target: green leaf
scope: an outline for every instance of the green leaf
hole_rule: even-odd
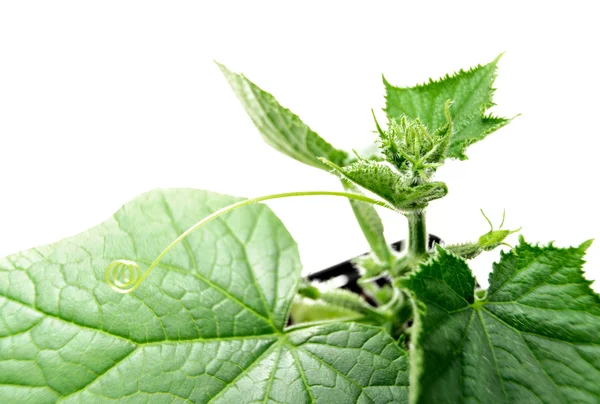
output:
[[[330,168],[318,159],[322,157],[339,165],[345,165],[349,157],[347,153],[335,148],[302,122],[300,118],[289,110],[280,105],[272,95],[262,90],[244,76],[232,72],[222,65],[218,64],[223,73],[257,128],[267,143],[277,150],[301,162],[330,172]],[[382,230],[381,220],[374,208],[364,203],[350,201],[353,211],[362,230],[373,251],[380,260],[388,259],[389,254],[387,246]]]
[[[344,164],[348,156],[346,152],[335,148],[302,122],[300,118],[289,110],[280,105],[270,93],[265,92],[244,76],[232,72],[222,65],[218,65],[255,125],[267,143],[277,150],[303,163],[319,168],[327,170],[327,168],[317,157],[322,157],[339,164]]]
[[[431,130],[435,130],[445,124],[444,105],[448,100],[452,101],[450,112],[454,126],[454,131],[448,150],[448,157],[463,159],[467,158],[464,153],[467,146],[482,139],[496,130],[509,123],[511,119],[496,117],[485,113],[493,105],[492,98],[494,90],[493,85],[500,56],[489,64],[482,66],[478,66],[467,71],[462,70],[454,75],[445,77],[437,81],[430,80],[428,83],[409,88],[395,87],[384,79],[384,83],[386,90],[386,106],[385,111],[389,119],[398,122],[402,116],[417,118]]]
[[[282,224],[265,205],[252,205],[232,212],[199,229],[172,250],[132,294],[115,293],[104,281],[105,268],[115,259],[128,259],[147,266],[171,241],[199,219],[240,199],[201,190],[156,190],[134,199],[103,224],[72,238],[0,259],[0,403],[13,403],[196,402],[244,403],[249,402],[331,402],[334,396],[346,401],[385,402],[407,402],[407,356],[382,329],[360,324],[331,324],[286,331],[284,327],[300,276],[300,263],[296,244]]]
[[[383,163],[364,160],[359,161],[349,166],[344,167],[340,167],[323,159],[327,164],[344,178],[361,187],[379,196],[388,202],[394,207],[400,210],[406,210],[423,209],[430,201],[441,198],[447,194],[447,188],[445,184],[441,182],[434,182],[426,183],[414,186],[406,186],[401,176],[389,166]]]
[[[502,254],[500,262],[494,265],[487,296],[481,301],[474,296],[475,280],[465,261],[439,248],[438,257],[402,283],[411,290],[425,309],[420,309],[413,335],[414,350],[411,391],[414,402],[426,403],[486,402],[527,403],[533,402],[554,403],[594,403],[600,401],[600,298],[590,289],[590,282],[584,279],[582,272],[583,256],[589,242],[577,248],[560,249],[552,246],[542,247],[529,245],[521,238],[520,243],[512,252]]]

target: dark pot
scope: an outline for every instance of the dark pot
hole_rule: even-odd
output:
[[[347,279],[341,287],[342,289],[346,289],[358,294],[365,296],[368,300],[372,300],[363,294],[363,291],[358,282],[360,275],[358,271],[352,263],[352,259],[340,263],[323,270],[308,275],[305,279],[312,283],[317,283],[327,281],[339,277],[346,277]],[[436,244],[441,244],[442,240],[437,236],[430,234],[429,237],[429,248],[431,249]],[[406,246],[406,240],[401,240],[391,244],[395,251],[402,251]],[[390,281],[385,275],[375,281],[381,286],[382,286]]]

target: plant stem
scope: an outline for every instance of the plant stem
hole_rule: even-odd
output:
[[[298,292],[299,295],[313,300],[320,300],[334,306],[341,308],[350,310],[360,314],[366,317],[377,321],[382,324],[390,321],[391,317],[391,311],[386,307],[375,308],[370,305],[358,295],[348,291],[340,289],[329,291],[322,291],[310,284],[304,284],[299,287]]]
[[[418,259],[426,255],[428,250],[428,237],[426,227],[425,214],[425,210],[415,210],[406,214],[409,224],[408,253],[411,258],[416,258]]]

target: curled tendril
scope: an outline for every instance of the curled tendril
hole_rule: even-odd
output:
[[[240,201],[220,209],[202,219],[185,231],[163,250],[143,273],[140,267],[136,262],[122,259],[114,261],[106,268],[105,277],[106,281],[113,290],[120,293],[131,293],[140,286],[143,281],[169,251],[193,232],[208,222],[223,214],[227,213],[237,208],[267,200],[299,196],[334,196],[343,197],[385,207],[389,209],[396,210],[385,202],[373,199],[363,195],[343,192],[325,191],[309,191],[307,192],[292,192],[269,195]]]
[[[117,260],[110,263],[106,269],[105,276],[106,281],[113,290],[120,293],[129,293],[136,289],[140,285],[144,278],[141,270],[139,266],[136,262],[128,260]]]

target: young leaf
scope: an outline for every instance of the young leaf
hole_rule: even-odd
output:
[[[503,214],[502,221],[499,229],[495,229],[489,219],[481,209],[483,215],[490,226],[490,231],[479,237],[478,242],[469,242],[445,246],[445,250],[465,259],[472,259],[476,257],[481,253],[485,251],[491,251],[502,245],[509,245],[504,241],[507,237],[521,230],[521,228],[513,230],[502,229],[503,223],[504,225],[505,214]]]
[[[441,198],[447,194],[447,188],[445,184],[441,182],[432,182],[410,187],[406,186],[401,176],[390,167],[383,163],[368,161],[359,161],[349,166],[344,167],[340,167],[325,160],[324,161],[344,178],[361,187],[362,187],[379,196],[388,202],[394,207],[400,210],[406,210],[423,209],[430,201]]]
[[[493,105],[492,98],[494,90],[493,85],[496,73],[498,58],[485,66],[478,66],[467,71],[461,71],[452,76],[448,75],[438,81],[431,80],[425,84],[407,88],[392,86],[384,77],[384,83],[386,91],[386,105],[385,112],[390,120],[399,121],[403,115],[412,118],[418,118],[432,131],[443,125],[446,121],[444,114],[444,105],[448,100],[452,101],[450,112],[454,126],[454,132],[447,152],[448,157],[463,159],[467,158],[464,153],[467,146],[482,139],[494,131],[509,123],[511,119],[496,117],[485,113]]]
[[[438,167],[442,165],[447,155],[448,148],[453,131],[453,126],[449,110],[450,102],[448,101],[444,108],[446,119],[446,123],[438,128],[434,133],[430,133],[428,129],[423,125],[419,119],[412,119],[404,115],[396,122],[392,120],[389,124],[388,130],[383,131],[376,120],[376,125],[379,136],[379,146],[387,161],[391,164],[413,184],[428,182]]]
[[[232,72],[222,65],[218,65],[242,104],[266,142],[277,150],[299,161],[312,166],[323,169],[328,169],[317,157],[322,157],[339,164],[344,164],[348,156],[346,152],[335,148],[304,124],[299,117],[279,104],[271,94],[264,91],[244,76]]]
[[[576,248],[560,249],[552,246],[542,247],[529,245],[521,238],[520,243],[513,251],[503,254],[490,276],[490,286],[483,301],[474,296],[475,280],[465,261],[439,248],[438,257],[401,284],[412,290],[417,300],[426,306],[419,310],[413,338],[414,350],[411,393],[414,402],[423,403],[490,402],[542,402],[547,403],[582,402],[597,402],[600,397],[600,298],[592,290],[582,274],[583,255],[590,242]]]
[[[293,402],[332,401],[334,396],[350,402],[407,402],[407,355],[382,329],[358,324],[335,324],[288,331],[284,328],[301,273],[297,246],[283,225],[265,205],[253,205],[236,210],[193,233],[169,253],[139,287],[129,294],[116,293],[104,281],[105,268],[115,259],[128,259],[147,266],[171,241],[199,219],[240,199],[197,190],[158,190],[142,195],[124,206],[110,220],[75,237],[0,259],[0,402],[68,403],[135,402],[204,402],[241,403],[261,401]]]

